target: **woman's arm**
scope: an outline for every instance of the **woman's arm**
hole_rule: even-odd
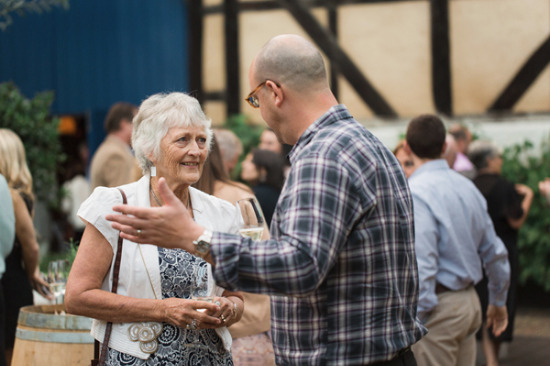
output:
[[[65,301],[66,310],[70,313],[118,323],[125,322],[151,321],[166,322],[179,327],[184,327],[195,319],[205,324],[216,326],[222,322],[218,319],[207,315],[196,310],[198,308],[207,308],[212,314],[220,310],[216,304],[204,304],[198,301],[172,298],[163,300],[134,298],[112,293],[101,289],[103,280],[109,271],[113,257],[112,247],[102,234],[92,225],[88,223],[86,227],[74,262],[69,277],[66,290]]]
[[[516,219],[507,218],[508,222],[511,227],[517,230],[519,230],[526,220],[531,206],[534,195],[532,189],[525,185],[521,184],[516,184],[515,186],[517,193],[523,196],[521,206],[523,211],[523,215]]]
[[[53,299],[52,295],[43,289],[49,289],[48,283],[42,278],[39,268],[39,245],[37,241],[31,215],[29,213],[25,202],[19,193],[15,190],[11,190],[15,219],[15,223],[16,237],[21,245],[24,268],[33,288],[46,298]]]

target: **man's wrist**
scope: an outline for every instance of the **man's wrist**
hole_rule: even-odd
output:
[[[206,260],[210,253],[210,248],[212,237],[212,233],[209,229],[204,229],[200,235],[193,242],[194,251],[194,255]]]

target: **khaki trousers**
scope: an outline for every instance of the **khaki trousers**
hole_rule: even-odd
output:
[[[428,330],[428,334],[412,347],[418,366],[475,366],[476,358],[476,341],[475,334],[482,324],[480,302],[474,287],[470,286],[464,290],[444,292],[438,295],[438,305],[431,313],[425,325]]]

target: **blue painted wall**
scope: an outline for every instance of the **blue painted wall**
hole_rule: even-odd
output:
[[[56,8],[51,11],[40,14],[28,14],[23,17],[14,16],[14,22],[4,32],[0,31],[0,82],[12,80],[28,98],[38,92],[52,89],[55,93],[55,100],[51,110],[55,114],[85,114],[89,116],[88,145],[92,153],[104,138],[103,120],[108,109],[115,101],[127,101],[138,105],[146,96],[163,91],[186,91],[188,87],[188,28],[187,11],[183,0],[71,0],[69,10]]]

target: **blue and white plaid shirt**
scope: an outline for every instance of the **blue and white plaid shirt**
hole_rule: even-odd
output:
[[[215,276],[219,286],[272,295],[272,337],[278,365],[362,365],[393,358],[398,351],[418,341],[426,331],[416,317],[418,294],[418,279],[414,241],[412,201],[406,179],[398,162],[390,151],[374,136],[354,119],[342,104],[332,108],[306,130],[290,153],[292,167],[282,192],[272,222],[270,241],[255,241],[227,234],[214,233],[211,250],[216,263]]]

